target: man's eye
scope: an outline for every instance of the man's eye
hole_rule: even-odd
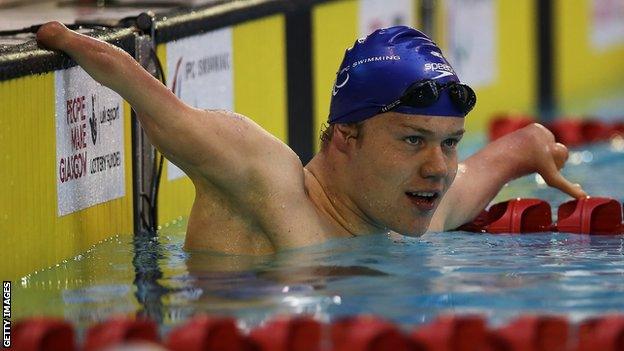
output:
[[[420,145],[424,142],[422,137],[418,136],[409,136],[405,138],[405,141],[409,144],[416,145]]]
[[[456,147],[459,142],[459,140],[457,139],[446,139],[444,142],[444,146],[448,148],[456,148]]]

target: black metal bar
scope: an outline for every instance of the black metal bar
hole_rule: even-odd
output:
[[[421,22],[419,28],[422,31],[435,41],[439,41],[439,38],[436,37],[437,34],[435,30],[435,0],[421,0],[420,5],[418,9],[420,16]]]
[[[554,84],[556,76],[555,69],[556,66],[554,54],[554,24],[555,18],[553,14],[553,0],[535,0],[537,19],[536,41],[538,46],[536,51],[537,55],[537,105],[538,113],[542,122],[549,122],[554,116],[557,105],[555,88]]]
[[[189,36],[195,35],[216,29],[221,28],[280,13],[283,13],[296,6],[294,2],[286,0],[257,0],[253,1],[220,1],[205,7],[201,7],[193,9],[184,8],[164,14],[158,14],[156,18],[156,24],[155,43],[159,44],[180,39]]]
[[[287,72],[287,88],[288,94],[287,98],[288,114],[288,143],[305,165],[313,156],[314,134],[314,118],[312,60],[312,30],[311,7],[303,6],[286,14],[286,50]]]
[[[38,48],[37,43],[33,40],[25,43],[13,46],[0,47],[0,81],[8,80],[25,76],[44,73],[76,66],[76,63],[67,55]],[[134,44],[135,36],[132,29],[96,29],[89,35],[108,42],[123,49],[134,57]]]

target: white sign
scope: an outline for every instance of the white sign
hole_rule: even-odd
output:
[[[80,66],[55,72],[56,160],[57,189],[58,201],[58,215],[62,216],[91,206],[125,196],[125,189],[123,100],[118,94],[96,82]]]
[[[498,74],[498,64],[496,59],[497,49],[496,5],[494,0],[447,0],[447,5],[448,51],[445,55],[455,70],[460,80],[474,87],[486,86],[493,83],[496,79]]]
[[[590,37],[590,41],[593,47],[598,50],[607,50],[615,46],[624,45],[624,1],[620,0],[593,0],[591,3],[591,21],[589,33]]]
[[[377,29],[400,25],[415,26],[415,9],[413,0],[361,0],[359,7],[359,33],[360,37],[364,37],[370,34]]]
[[[182,100],[196,108],[234,110],[232,28],[222,29],[186,38],[167,44],[167,81],[172,91]],[[185,176],[184,172],[168,161],[168,180],[173,180]]]

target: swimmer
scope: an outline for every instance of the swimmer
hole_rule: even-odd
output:
[[[536,172],[550,185],[576,198],[586,197],[585,191],[559,174],[569,154],[566,146],[555,142],[553,135],[541,125],[534,124],[494,141],[459,165],[456,147],[464,132],[464,119],[475,103],[474,91],[460,81],[438,47],[422,33],[412,28],[399,26],[376,31],[367,37],[359,40],[346,53],[333,88],[328,128],[323,132],[321,151],[305,166],[289,147],[246,117],[227,111],[196,109],[184,103],[122,50],[103,42],[69,30],[59,22],[51,22],[38,29],[37,40],[42,47],[65,52],[97,81],[117,92],[131,104],[151,142],[169,159],[185,171],[195,185],[196,195],[189,219],[185,245],[186,250],[207,250],[233,254],[262,254],[320,243],[332,238],[397,232],[409,236],[419,236],[428,231],[451,230],[472,219],[486,206],[506,183],[516,178]]]

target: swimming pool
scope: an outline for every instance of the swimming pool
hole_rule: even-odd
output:
[[[111,315],[120,313],[146,315],[154,319],[166,330],[199,312],[237,317],[242,327],[252,327],[275,314],[308,313],[322,320],[330,320],[343,315],[374,313],[402,325],[418,324],[432,320],[437,314],[474,312],[484,314],[493,325],[505,322],[521,313],[534,312],[564,315],[574,322],[595,315],[624,310],[624,236],[588,236],[558,233],[547,233],[524,235],[499,235],[450,232],[429,234],[419,238],[380,235],[332,241],[322,245],[284,252],[268,257],[229,256],[207,253],[188,253],[182,250],[186,221],[180,218],[162,228],[158,239],[138,238],[133,242],[115,237],[101,243],[82,255],[26,277],[14,285],[14,315],[16,319],[42,314],[63,317],[82,329]],[[598,144],[572,152],[565,174],[571,181],[582,183],[590,194],[624,200],[624,139],[615,139],[608,143]],[[547,187],[533,175],[512,182],[502,190],[494,202],[514,197],[538,197],[546,200],[555,208],[569,198]],[[468,144],[467,152],[479,145]]]

